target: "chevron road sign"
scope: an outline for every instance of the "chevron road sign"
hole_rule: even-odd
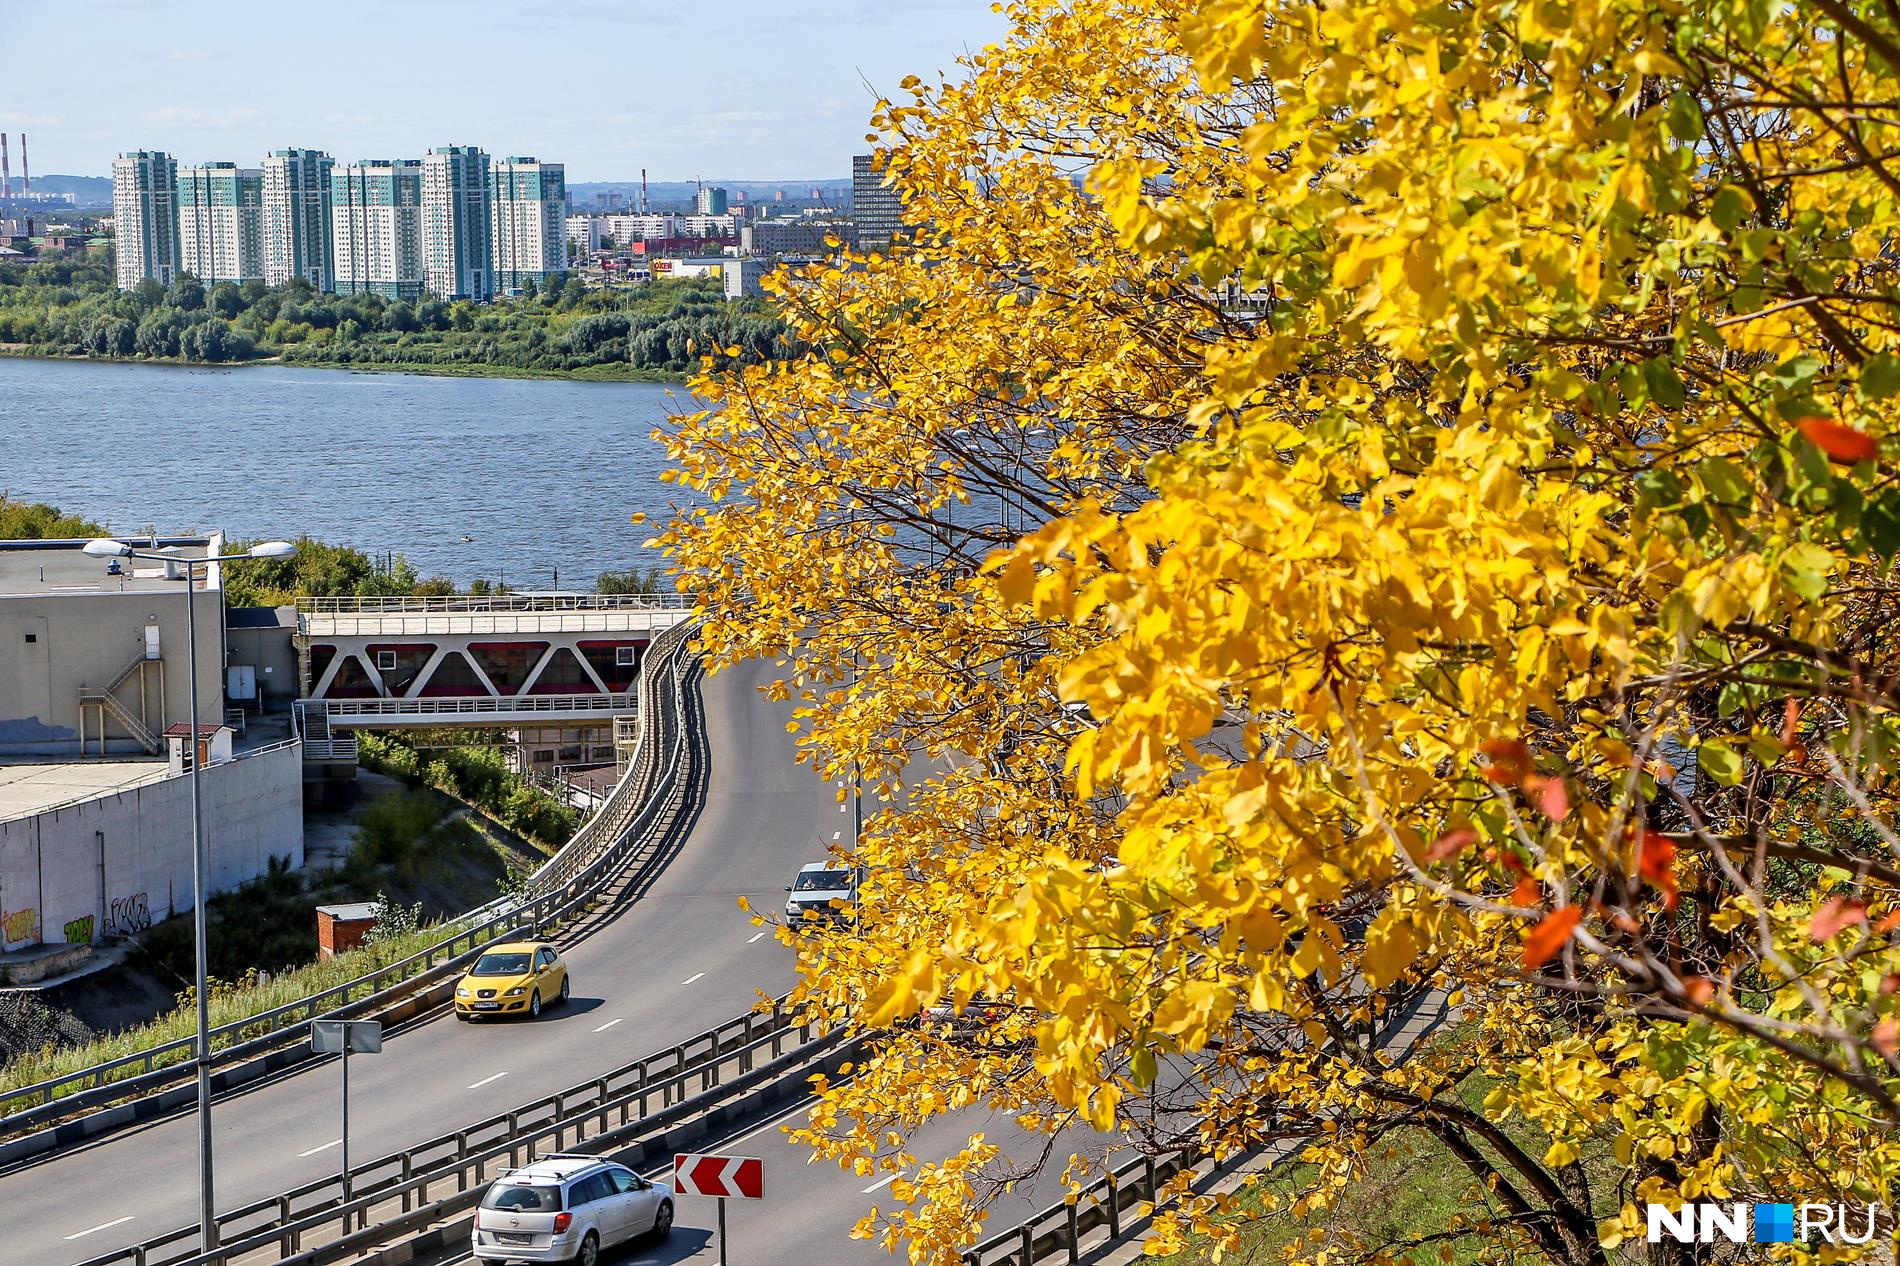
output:
[[[762,1199],[762,1160],[755,1158],[692,1154],[676,1154],[673,1187],[678,1194],[731,1198]]]

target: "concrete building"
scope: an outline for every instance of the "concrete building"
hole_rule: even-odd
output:
[[[571,254],[576,252],[589,253],[600,250],[602,242],[601,217],[587,214],[578,214],[565,217],[565,227],[567,240]]]
[[[722,272],[724,295],[728,301],[749,297],[761,297],[764,293],[761,283],[764,275],[774,266],[766,261],[754,258],[740,258],[726,264]]]
[[[422,244],[424,289],[438,298],[485,301],[493,297],[493,235],[491,177],[488,156],[476,146],[448,146],[431,149],[421,162],[422,182]]]
[[[695,208],[698,213],[704,215],[725,215],[728,209],[728,192],[722,187],[702,187],[697,190]]]
[[[866,252],[886,252],[890,247],[892,239],[904,231],[904,208],[900,191],[887,180],[887,173],[875,166],[874,155],[859,155],[853,157],[853,214],[855,245],[858,250]]]
[[[764,220],[745,226],[741,232],[741,247],[747,255],[771,257],[790,254],[803,256],[824,255],[839,249],[826,244],[827,237],[834,239],[842,246],[852,242],[853,226],[847,221],[810,218]]]
[[[539,288],[550,278],[568,272],[565,166],[528,157],[511,156],[494,161],[489,167],[490,219],[492,235],[492,286],[494,294],[518,294],[530,280]]]
[[[148,278],[168,285],[180,272],[177,203],[177,165],[171,154],[149,151],[136,151],[121,154],[113,163],[113,199],[117,282],[121,289],[133,289]]]
[[[337,294],[377,293],[389,299],[417,300],[423,292],[422,211],[422,163],[415,159],[365,160],[332,168],[331,191],[334,255],[334,287]]]
[[[331,180],[334,162],[329,155],[313,149],[277,149],[262,160],[263,188],[262,228],[265,281],[274,287],[301,278],[321,293],[334,288],[333,220],[331,210]]]
[[[256,169],[241,169],[231,162],[216,162],[178,168],[177,199],[181,270],[209,285],[225,282],[239,283],[264,277],[262,234],[262,172]]]

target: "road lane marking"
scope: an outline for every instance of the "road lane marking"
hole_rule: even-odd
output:
[[[765,931],[761,931],[754,934],[747,942],[748,944],[754,943],[766,935]]]
[[[77,1233],[63,1237],[68,1241],[76,1240],[85,1236],[117,1226],[133,1220],[133,1214],[97,1225]]]
[[[700,972],[681,982],[682,985],[690,985],[703,978],[706,973]]]
[[[299,1158],[308,1157],[341,1145],[342,1140],[339,1138],[303,1152],[299,1153]]]
[[[508,1075],[506,1071],[502,1071],[492,1075],[466,1087],[471,1090],[480,1088]]]
[[[625,1017],[612,1020],[592,1030],[596,1033],[603,1032],[622,1022]]]
[[[871,1194],[894,1182],[903,1175],[903,1171],[900,1170],[862,1190],[861,1194]]]

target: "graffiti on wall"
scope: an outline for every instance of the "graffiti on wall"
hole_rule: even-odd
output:
[[[63,931],[66,942],[70,944],[89,943],[93,940],[95,925],[95,916],[89,914],[64,923]]]
[[[28,908],[22,910],[6,912],[0,916],[0,941],[7,943],[20,943],[38,940],[38,918],[36,909]]]
[[[147,929],[151,923],[147,894],[142,891],[126,897],[112,899],[109,906],[107,921],[107,932],[115,934],[126,934]]]

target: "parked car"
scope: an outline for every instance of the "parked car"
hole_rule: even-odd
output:
[[[674,1215],[673,1192],[668,1186],[646,1180],[624,1166],[594,1156],[555,1153],[503,1174],[490,1187],[479,1204],[472,1234],[472,1252],[480,1260],[506,1262],[574,1262],[594,1266],[602,1249],[648,1234],[663,1238],[670,1232]]]
[[[542,942],[510,942],[489,947],[457,984],[454,993],[454,1009],[458,1020],[467,1021],[482,1015],[520,1013],[538,1017],[544,1005],[568,1000],[572,985],[565,961],[553,946]]]
[[[925,1006],[910,1024],[925,1033],[961,1044],[1018,1046],[1030,1040],[1027,1033],[1018,1035],[1006,1043],[999,1043],[993,1034],[995,1026],[1020,1010],[1016,1003],[978,995],[971,999],[960,1011],[948,996]]]
[[[834,862],[818,862],[805,865],[798,872],[792,885],[785,888],[788,895],[784,909],[784,917],[795,926],[804,920],[808,910],[828,922],[839,922],[846,916],[847,910],[831,904],[835,901],[848,905],[856,901],[860,873],[856,868],[841,866]]]

